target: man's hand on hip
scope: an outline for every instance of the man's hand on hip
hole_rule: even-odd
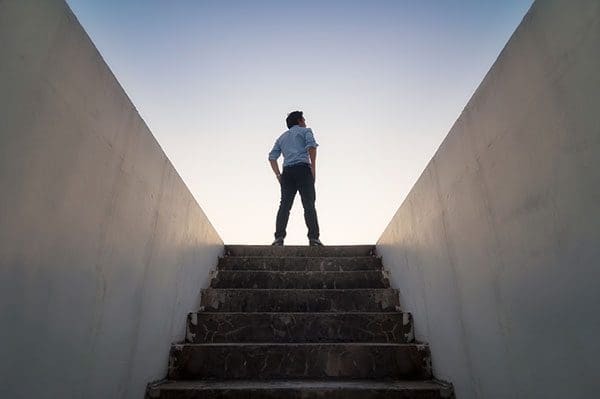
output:
[[[269,160],[269,162],[275,175],[279,182],[280,184],[281,182],[281,175],[278,164],[276,160]]]
[[[310,147],[309,149],[308,147],[308,152],[310,160],[311,169],[313,176],[313,180],[317,181],[316,180],[316,154],[317,150],[316,147]]]

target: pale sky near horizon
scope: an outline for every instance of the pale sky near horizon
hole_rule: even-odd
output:
[[[285,116],[291,111],[301,109],[319,144],[317,157],[316,204],[323,243],[330,244],[375,243],[531,5],[531,0],[345,1],[250,1],[66,0],[225,243],[271,244],[279,199],[279,187],[266,158],[276,138],[285,130]],[[298,195],[291,213],[286,244],[307,244],[301,201]]]

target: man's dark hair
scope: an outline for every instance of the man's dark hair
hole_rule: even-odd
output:
[[[287,127],[290,128],[295,125],[298,125],[301,118],[303,118],[303,112],[301,111],[294,111],[287,115],[286,121]]]

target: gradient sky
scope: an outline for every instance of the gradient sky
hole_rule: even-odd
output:
[[[291,110],[302,109],[319,145],[317,158],[316,205],[324,244],[375,243],[532,3],[528,0],[302,1],[249,1],[67,0],[70,6],[197,200],[225,242],[270,244],[273,239],[275,216],[279,203],[279,187],[266,158],[276,138],[286,130],[285,117]],[[298,195],[290,217],[286,245],[307,243],[301,203]]]

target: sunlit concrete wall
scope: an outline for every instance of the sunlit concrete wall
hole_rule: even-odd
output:
[[[169,343],[184,339],[186,313],[198,308],[201,288],[208,285],[208,273],[223,250],[222,241],[72,13],[62,0],[1,0],[0,11],[0,397],[13,399],[70,398],[143,398],[146,383],[166,376]]]
[[[600,172],[600,0],[539,0],[533,5],[378,241],[377,249],[401,294],[403,307],[414,313],[417,339],[430,342],[436,376],[454,382],[458,399],[522,398],[597,398],[600,391]]]

